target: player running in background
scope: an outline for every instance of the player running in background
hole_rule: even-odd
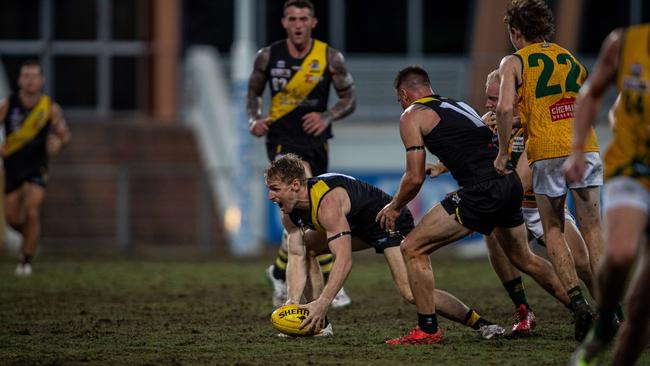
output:
[[[571,152],[571,141],[574,101],[580,87],[588,72],[570,52],[549,40],[553,33],[553,15],[543,0],[512,0],[507,9],[505,19],[513,46],[518,50],[514,54],[504,57],[500,64],[499,73],[501,77],[500,93],[497,109],[499,153],[493,164],[500,174],[507,174],[510,170],[507,166],[515,103],[525,132],[527,159],[532,168],[532,184],[542,224],[549,256],[567,294],[571,300],[570,307],[574,312],[576,340],[583,340],[590,326],[593,316],[580,286],[573,258],[565,237],[564,213],[567,191],[571,191],[580,230],[588,248],[592,272],[596,268],[602,249],[602,238],[600,218],[600,187],[602,183],[602,165],[595,133],[592,128],[583,147],[588,166],[585,176],[579,182],[567,183],[561,168]]]
[[[317,24],[313,4],[307,0],[289,0],[284,3],[282,25],[287,33],[287,38],[260,49],[254,61],[254,68],[249,80],[247,99],[247,109],[250,120],[250,133],[257,137],[266,136],[267,154],[270,162],[287,153],[295,153],[303,159],[308,176],[317,176],[328,171],[328,140],[332,137],[331,122],[346,117],[354,111],[356,100],[352,77],[348,72],[341,53],[321,41],[311,38],[311,31]],[[286,301],[286,281],[287,248],[284,238],[274,263],[267,269],[266,274],[274,288],[273,305],[278,306]],[[262,116],[262,94],[268,81],[272,99],[268,116]],[[333,255],[325,253],[319,259],[323,273],[326,277],[332,268]],[[342,307],[350,304],[350,299],[342,288],[334,303],[334,307]],[[331,83],[339,99],[331,109],[327,110]]]
[[[288,233],[289,260],[287,269],[288,297],[287,303],[299,304],[303,293],[309,303],[300,306],[309,310],[309,315],[302,325],[309,328],[320,329],[318,336],[333,335],[332,328],[326,317],[329,306],[350,273],[352,264],[352,251],[374,248],[376,252],[385,256],[395,283],[401,295],[413,304],[413,296],[410,288],[404,261],[399,246],[404,236],[414,228],[412,213],[405,207],[401,210],[392,231],[383,230],[375,220],[380,210],[391,200],[390,196],[378,188],[349,176],[333,173],[307,179],[300,158],[293,154],[287,154],[271,163],[265,177],[270,199],[281,208],[284,226]],[[436,290],[436,302],[441,314],[447,318],[475,329],[481,337],[487,339],[504,334],[503,328],[486,320],[449,293]],[[315,255],[329,251],[337,255],[329,279],[324,288]]]
[[[377,216],[377,220],[386,230],[394,230],[396,221],[403,207],[417,195],[425,176],[425,147],[446,166],[461,188],[451,193],[427,212],[418,225],[409,233],[401,244],[410,283],[418,313],[418,326],[405,336],[391,340],[390,344],[422,344],[439,342],[440,334],[437,323],[434,289],[435,285],[429,256],[432,252],[456,241],[475,231],[488,236],[494,231],[510,261],[521,270],[529,274],[543,287],[564,304],[570,303],[550,263],[532,253],[528,247],[521,206],[523,192],[521,183],[516,173],[499,176],[492,163],[498,152],[493,143],[493,133],[483,122],[478,114],[469,105],[434,94],[426,71],[418,66],[410,66],[400,71],[395,79],[394,86],[398,100],[404,110],[400,120],[400,134],[406,150],[406,168],[397,192],[389,204],[385,206]]]
[[[567,179],[571,181],[580,180],[584,175],[586,160],[582,153],[598,111],[604,94],[610,84],[615,84],[620,93],[611,113],[614,136],[604,158],[606,182],[604,201],[606,236],[606,248],[601,265],[597,272],[599,315],[594,327],[573,355],[572,365],[588,365],[599,364],[597,357],[613,339],[616,332],[615,314],[618,302],[624,297],[628,276],[638,258],[637,272],[628,289],[627,320],[623,322],[614,346],[613,365],[634,365],[647,345],[650,334],[650,247],[648,239],[650,224],[649,218],[650,208],[650,55],[647,48],[650,43],[650,23],[613,31],[604,42],[594,70],[581,90],[576,114],[572,155],[567,162]]]
[[[45,196],[45,188],[48,177],[48,157],[57,154],[63,145],[69,142],[71,136],[64,120],[61,107],[48,96],[42,93],[44,82],[41,66],[36,61],[27,61],[21,65],[18,81],[19,91],[8,98],[0,102],[0,118],[5,128],[5,140],[2,150],[5,172],[5,216],[8,224],[23,236],[21,260],[14,273],[19,276],[28,276],[32,274],[32,261],[37,249],[41,229],[40,220],[40,208]]]

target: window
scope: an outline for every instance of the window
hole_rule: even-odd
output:
[[[608,2],[587,1],[589,2],[583,2],[583,9],[581,30],[580,34],[579,49],[581,53],[596,54],[599,52],[602,42],[611,31],[618,27],[629,25],[629,1],[618,2],[614,5]]]
[[[56,56],[54,59],[54,95],[55,100],[64,107],[69,106],[74,107],[93,108],[97,106],[97,61],[96,57],[90,56]]]
[[[97,21],[98,17],[97,10],[97,0],[55,0],[53,3],[53,9],[52,20],[54,24],[54,38],[57,40],[92,40],[97,38]]]
[[[462,54],[466,50],[466,41],[471,35],[472,29],[473,15],[471,11],[473,1],[469,0],[456,0],[454,1],[423,1],[423,8],[423,52],[428,53]]]
[[[39,0],[22,0],[20,1],[0,1],[0,39],[7,40],[16,40],[37,39],[39,36],[39,23],[40,19]]]
[[[204,44],[216,46],[220,52],[229,52],[233,42],[234,36],[234,0],[223,1],[199,0],[188,0],[184,2],[184,26],[185,40],[188,45],[197,44]]]
[[[111,108],[114,110],[135,110],[142,106],[141,100],[143,87],[146,83],[145,77],[146,73],[143,64],[147,61],[143,58],[133,57],[113,57],[111,61]]]
[[[398,1],[382,2],[380,7],[370,2],[356,1],[349,1],[345,3],[346,9],[346,52],[351,53],[405,53],[407,45],[406,24],[407,2]]]
[[[111,39],[116,40],[145,40],[147,35],[148,19],[145,0],[112,0],[112,21],[111,25],[112,31]]]

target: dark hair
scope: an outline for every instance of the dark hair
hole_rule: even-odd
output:
[[[548,40],[552,37],[555,31],[553,15],[550,9],[543,0],[512,0],[505,11],[504,21],[509,27],[518,29],[523,35],[527,41]]]
[[[306,180],[306,175],[303,163],[301,159],[297,154],[290,153],[280,157],[271,163],[270,167],[265,171],[265,179],[278,179],[285,183],[290,183],[295,179],[302,181]]]
[[[394,89],[398,89],[402,84],[406,83],[406,88],[412,88],[422,86],[431,86],[428,74],[421,66],[417,65],[413,65],[405,68],[399,71],[393,83]]]
[[[310,9],[312,17],[313,16],[315,16],[315,11],[314,6],[311,1],[307,0],[288,0],[284,2],[283,11],[283,15],[284,13],[288,7],[293,6],[299,8],[306,8]]]
[[[38,67],[40,71],[41,74],[43,74],[41,65],[39,61],[35,59],[29,59],[27,60],[23,61],[20,67],[21,71],[23,67]]]

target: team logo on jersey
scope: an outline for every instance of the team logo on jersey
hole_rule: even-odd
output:
[[[272,68],[270,74],[271,72],[271,76],[276,77],[282,77],[287,78],[291,77],[291,72],[289,69],[283,68]]]
[[[11,113],[9,120],[11,130],[15,130],[19,128],[24,117],[19,108],[14,108]]]
[[[320,64],[318,60],[317,59],[313,59],[315,60],[312,60],[309,67],[312,72],[319,72],[320,68]]]
[[[276,63],[276,67],[281,68],[285,68],[286,64],[285,60],[278,60]]]
[[[641,64],[635,63],[630,66],[630,75],[628,75],[623,78],[623,90],[644,92],[648,91],[648,81],[641,78],[643,72],[643,68]]]
[[[575,110],[575,97],[569,98],[563,98],[559,100],[555,103],[549,107],[551,118],[553,122],[570,118],[574,118]]]

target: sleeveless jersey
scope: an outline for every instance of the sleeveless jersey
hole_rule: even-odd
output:
[[[271,122],[267,137],[267,141],[271,143],[303,147],[321,147],[332,135],[330,126],[319,136],[308,135],[302,127],[304,115],[311,112],[323,112],[327,109],[331,77],[328,67],[327,56],[328,44],[314,39],[309,53],[302,59],[293,58],[289,52],[286,40],[275,42],[270,47],[270,56],[266,71],[272,98],[269,113]]]
[[[650,23],[631,27],[625,31],[621,49],[618,73],[616,83],[620,93],[620,99],[614,108],[614,116],[613,139],[605,155],[605,175],[606,179],[618,176],[628,176],[636,179],[650,192]]]
[[[42,95],[36,105],[32,108],[28,108],[22,105],[18,94],[12,94],[9,98],[9,104],[6,117],[4,121],[5,131],[5,154],[4,163],[5,167],[8,172],[23,171],[47,166],[47,161],[46,142],[51,123],[51,99],[46,95]]]
[[[494,134],[482,121],[476,111],[467,104],[436,95],[415,100],[412,104],[421,104],[434,110],[440,116],[440,123],[424,136],[424,144],[431,153],[437,156],[440,160],[449,170],[454,179],[462,186],[470,185],[488,179],[495,178],[499,176],[495,169],[493,164],[498,152],[497,145],[492,141]]]
[[[587,75],[585,67],[567,50],[554,43],[543,42],[533,44],[518,50],[514,55],[518,57],[522,66],[522,84],[518,86],[518,108],[521,119],[522,125],[526,131],[526,150],[529,163],[544,159],[563,157],[570,155],[572,146],[573,124],[575,108],[575,100],[580,88]],[[599,149],[595,132],[592,127],[583,151],[588,152],[598,152]]]
[[[288,215],[293,223],[299,227],[322,231],[323,230],[318,221],[318,211],[322,198],[334,188],[341,187],[345,189],[350,199],[350,211],[346,217],[353,235],[369,243],[376,242],[387,237],[387,233],[375,220],[376,216],[383,207],[391,201],[392,197],[380,189],[367,183],[346,175],[334,173],[328,173],[308,179],[307,183],[310,206],[308,210],[295,209]],[[405,206],[396,223],[396,228],[402,235],[406,235],[413,227],[413,220],[410,211]]]

